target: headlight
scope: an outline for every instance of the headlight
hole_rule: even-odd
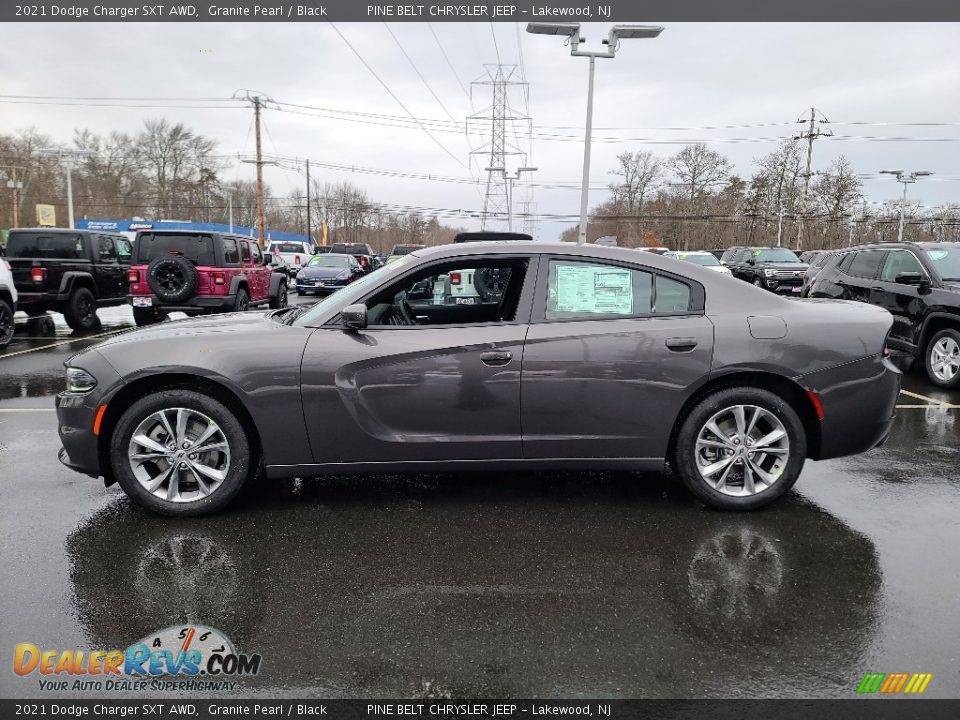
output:
[[[769,278],[769,277],[773,277],[775,276],[777,271],[772,269],[765,269],[764,271],[764,275]]]
[[[89,392],[95,388],[97,384],[96,379],[89,373],[81,368],[69,367],[66,370],[66,381],[67,391],[73,393],[85,393]]]
[[[340,272],[342,273],[338,274],[337,279],[342,280],[348,279],[352,273],[348,272]]]

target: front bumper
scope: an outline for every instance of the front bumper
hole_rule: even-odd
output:
[[[322,285],[313,284],[316,281],[310,280],[305,281],[298,278],[296,286],[298,292],[309,292],[326,293],[328,294],[345,287],[349,284],[349,281],[327,281]]]
[[[102,476],[98,450],[98,437],[93,434],[93,424],[99,404],[97,400],[86,395],[79,395],[63,392],[55,398],[58,430],[63,448],[59,452],[59,462],[74,470],[92,477]]]

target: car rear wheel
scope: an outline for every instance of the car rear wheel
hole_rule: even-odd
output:
[[[735,387],[717,391],[702,399],[682,420],[677,435],[672,466],[687,488],[697,499],[711,507],[724,510],[752,510],[768,505],[790,490],[801,472],[806,454],[806,438],[803,426],[795,410],[782,398],[766,390],[748,387]]]
[[[928,343],[925,355],[925,362],[928,376],[932,383],[940,387],[952,389],[960,386],[960,331],[952,328],[947,328],[936,333]]]
[[[66,303],[63,312],[66,323],[73,331],[90,331],[96,329],[99,325],[99,319],[96,313],[96,300],[93,294],[88,288],[80,287],[71,294]]]
[[[247,310],[249,306],[249,296],[246,290],[240,287],[237,292],[234,309],[237,312],[243,312]]]
[[[4,300],[0,299],[0,347],[6,347],[12,340],[14,333],[14,316],[12,308]]]
[[[133,310],[133,315],[135,323],[138,327],[142,327],[163,321],[167,316],[157,308],[153,307],[147,308],[134,307]]]
[[[160,514],[176,516],[195,516],[215,512],[233,500],[250,478],[254,465],[246,432],[234,413],[219,401],[205,394],[183,389],[169,389],[154,393],[134,403],[121,417],[111,438],[110,457],[113,472],[124,491],[138,504]]]
[[[276,295],[270,299],[270,309],[280,309],[288,307],[288,291],[286,282],[281,282]]]

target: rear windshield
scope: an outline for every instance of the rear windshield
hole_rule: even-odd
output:
[[[312,257],[308,263],[308,267],[314,267],[318,266],[329,267],[349,267],[354,266],[355,262],[352,256],[344,254],[324,254]]]
[[[400,256],[409,254],[415,251],[424,247],[423,245],[395,245],[391,253],[392,256]]]
[[[66,233],[47,233],[39,232],[10,232],[8,239],[6,253],[9,258],[40,258],[63,259],[85,259],[82,235]]]
[[[270,245],[270,252],[283,253],[297,253],[304,254],[305,250],[303,244],[291,242],[275,242]]]
[[[707,266],[718,266],[720,263],[713,254],[685,254],[681,253],[676,256],[680,259],[700,265]]]
[[[136,253],[138,263],[147,264],[157,258],[175,254],[180,254],[198,265],[212,266],[217,264],[215,256],[213,239],[211,235],[197,234],[166,234],[142,233],[138,236]]]

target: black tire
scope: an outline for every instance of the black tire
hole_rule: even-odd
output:
[[[152,292],[164,303],[182,303],[192,297],[196,291],[198,283],[198,276],[195,266],[187,259],[181,256],[172,255],[154,259],[147,267],[147,282]]]
[[[790,490],[798,478],[806,458],[806,435],[802,422],[794,409],[781,397],[766,390],[749,387],[732,387],[719,390],[703,398],[680,419],[671,466],[694,497],[712,508],[723,510],[754,510],[770,504]],[[783,425],[789,446],[786,464],[773,472],[779,474],[769,486],[751,495],[736,496],[719,492],[703,478],[697,465],[697,438],[708,421],[723,410],[738,405],[756,406],[770,413]],[[733,468],[743,468],[743,461],[734,461]],[[728,486],[735,491],[737,479]],[[745,487],[741,479],[740,488]]]
[[[951,340],[958,346],[960,346],[960,330],[953,328],[946,328],[937,332],[931,337],[924,350],[924,364],[929,380],[936,386],[947,389],[954,389],[960,386],[960,371],[955,371],[954,375],[949,379],[945,379],[938,376],[933,367],[933,352],[938,343],[944,340]]]
[[[762,279],[756,276],[752,281],[753,285],[761,289],[766,289],[766,285]]]
[[[171,388],[153,393],[139,400],[126,410],[120,418],[110,438],[110,462],[114,475],[122,488],[137,504],[156,513],[172,516],[197,516],[213,513],[228,505],[240,492],[256,470],[257,464],[252,455],[246,431],[234,413],[219,401],[203,393],[179,388]],[[229,461],[224,479],[205,497],[179,502],[158,497],[146,489],[134,474],[128,455],[132,437],[139,425],[151,415],[161,410],[183,408],[203,414],[218,425],[229,447]],[[188,476],[182,488],[192,487]]]
[[[75,289],[67,300],[63,309],[63,314],[67,324],[72,330],[80,332],[92,331],[100,326],[100,322],[96,312],[96,299],[91,290],[85,287],[80,287]]]
[[[482,302],[492,302],[499,301],[506,290],[510,275],[510,271],[508,269],[492,268],[480,268],[475,271],[474,276],[474,284]]]
[[[162,321],[166,319],[166,314],[154,307],[149,308],[133,307],[133,315],[135,323],[138,327],[142,327],[154,324]]]
[[[288,307],[288,291],[286,282],[282,281],[279,285],[276,295],[271,297],[269,307],[272,309],[280,309]]]
[[[247,292],[244,288],[240,288],[237,292],[235,300],[234,311],[237,312],[243,312],[247,310],[249,306],[249,296]]]
[[[0,348],[5,347],[11,342],[14,334],[14,315],[12,307],[4,300],[0,298]]]

